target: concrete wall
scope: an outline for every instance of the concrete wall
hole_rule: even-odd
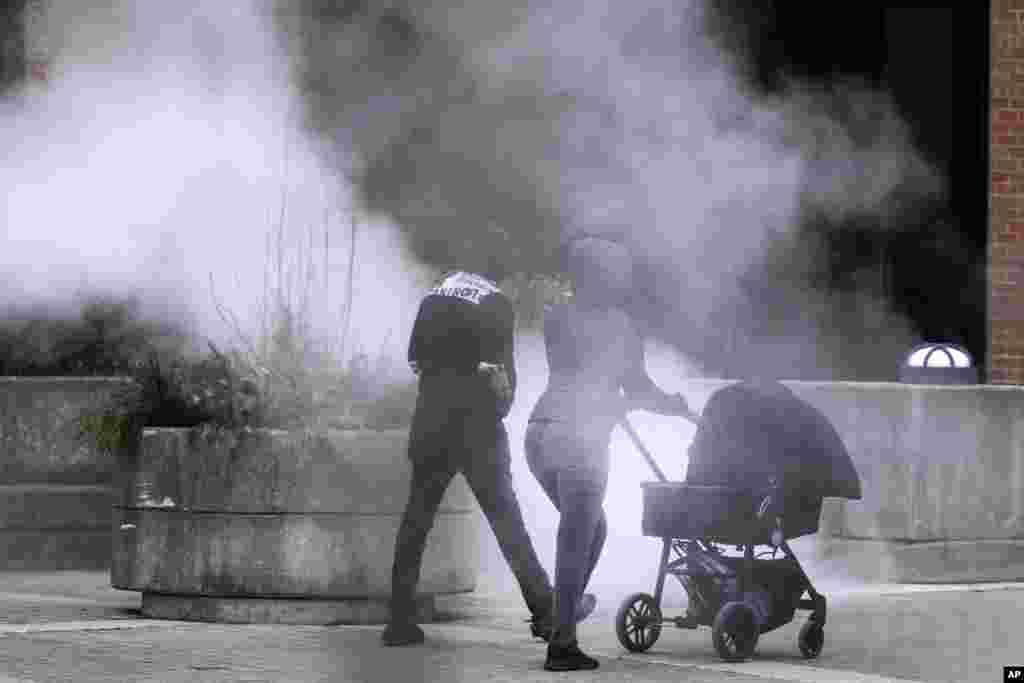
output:
[[[74,420],[83,409],[97,405],[127,380],[119,378],[22,378],[0,377],[0,569],[96,569],[109,567],[111,554],[110,527],[113,517],[115,465],[114,460],[75,440]]]
[[[819,408],[832,420],[845,441],[863,482],[863,501],[826,501],[819,546],[823,557],[843,559],[851,573],[873,580],[923,582],[1009,580],[1024,579],[1024,386],[927,386],[878,383],[793,383],[789,386]]]
[[[1024,386],[993,385],[933,386],[891,383],[823,382],[784,382],[800,396],[819,408],[834,424],[847,447],[863,483],[862,501],[825,500],[817,546],[819,557],[865,580],[893,582],[967,582],[1024,580]],[[689,387],[693,408],[702,408],[705,397],[732,382],[717,380],[692,380]]]

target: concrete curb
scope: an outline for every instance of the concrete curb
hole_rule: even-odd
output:
[[[820,539],[817,551],[818,559],[831,562],[841,562],[850,575],[870,582],[947,584],[1024,581],[1024,539],[951,541],[904,542],[878,540],[838,539]]]

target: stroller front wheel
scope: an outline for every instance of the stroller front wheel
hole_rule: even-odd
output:
[[[824,646],[824,629],[822,625],[810,618],[801,628],[798,637],[798,646],[800,651],[804,658],[810,659],[817,658]]]
[[[724,605],[716,616],[713,624],[712,637],[713,644],[720,657],[727,662],[740,662],[749,658],[753,653],[757,643],[760,631],[753,609],[749,606],[740,602],[729,602]]]
[[[616,616],[616,633],[621,644],[627,649],[633,652],[643,652],[650,648],[656,641],[660,635],[662,622],[662,616],[660,608],[651,595],[644,593],[636,593],[629,596],[621,605]]]

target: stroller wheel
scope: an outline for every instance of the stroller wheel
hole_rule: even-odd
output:
[[[635,593],[627,598],[620,607],[616,616],[616,633],[621,644],[627,649],[634,652],[643,652],[650,648],[657,640],[661,632],[662,616],[660,608],[656,603],[653,597],[645,593]]]
[[[804,658],[811,659],[818,657],[824,645],[824,627],[819,623],[809,619],[801,628],[798,637],[798,646],[800,651]]]
[[[712,641],[717,652],[722,659],[729,662],[738,662],[743,661],[752,655],[757,643],[760,630],[751,606],[738,602],[729,602],[723,606],[716,616],[714,621],[712,633]]]

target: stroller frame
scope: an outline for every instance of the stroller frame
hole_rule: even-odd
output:
[[[752,655],[760,635],[792,622],[797,609],[811,611],[798,636],[798,648],[806,659],[817,657],[823,648],[827,608],[826,597],[817,592],[783,534],[785,519],[779,515],[769,537],[765,539],[764,524],[752,524],[742,538],[732,533],[688,533],[683,537],[664,534],[654,593],[634,593],[624,600],[616,616],[616,630],[620,643],[631,652],[642,652],[654,645],[666,623],[686,630],[710,625],[713,645],[723,660],[733,662],[743,661]],[[689,596],[685,615],[664,617],[661,606],[667,576],[674,576]],[[781,595],[769,595],[755,580],[769,568],[786,582]],[[651,466],[661,483],[670,483],[626,420],[622,425],[635,445]],[[743,557],[727,556],[719,546],[734,546]],[[760,497],[758,520],[769,504],[768,494]],[[771,548],[772,560],[761,560],[769,551],[756,552],[759,545]],[[780,550],[782,558],[773,559]]]

